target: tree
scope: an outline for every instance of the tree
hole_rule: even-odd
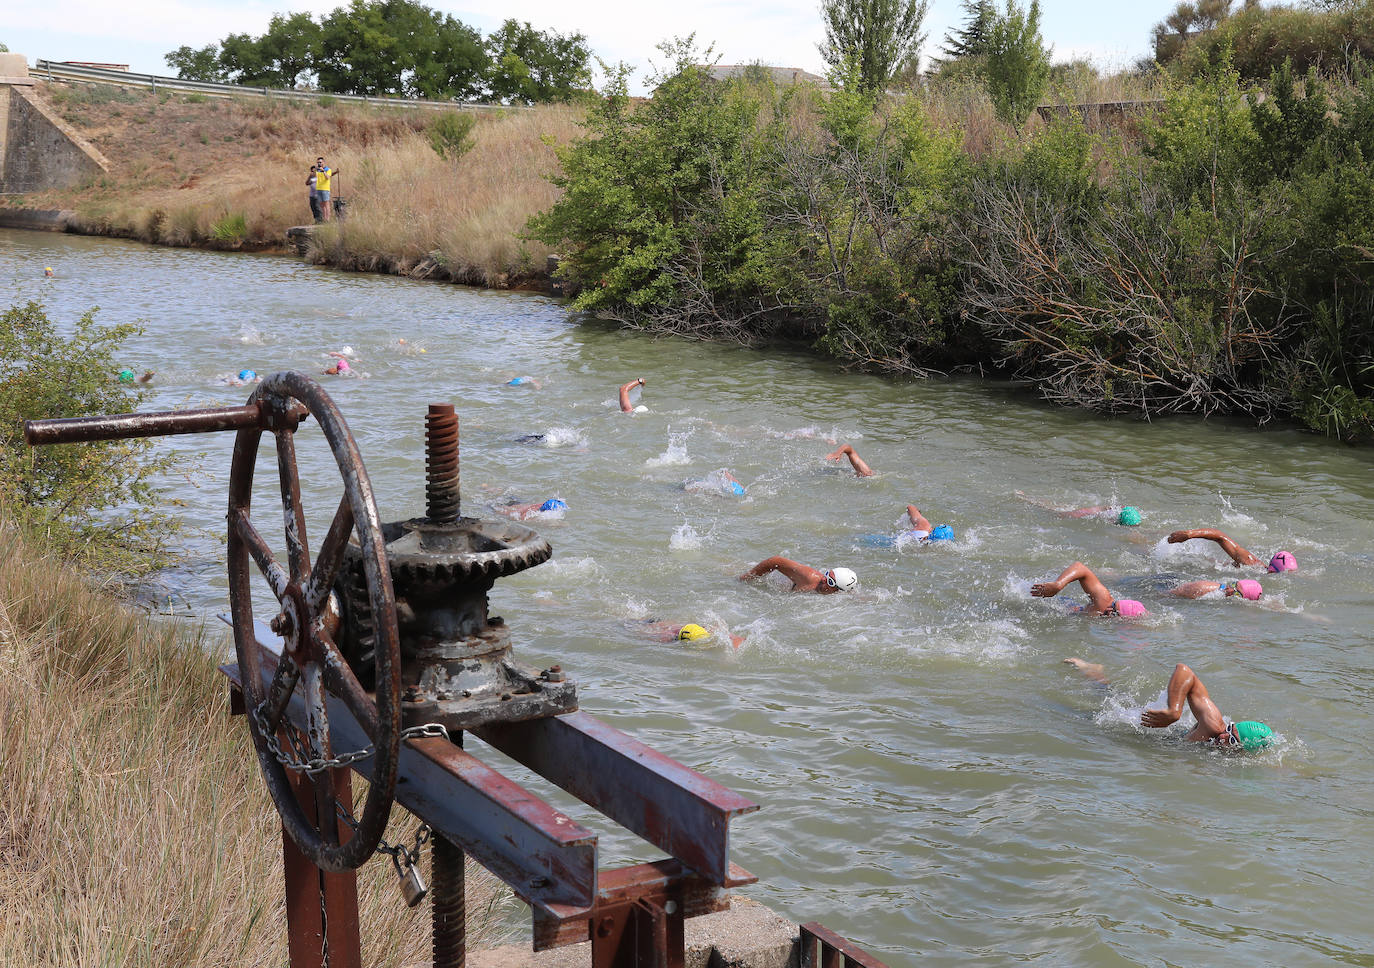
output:
[[[817,48],[834,70],[842,70],[848,60],[858,65],[859,84],[867,91],[879,91],[905,64],[919,59],[920,48],[926,39],[922,31],[929,0],[823,0],[821,10],[826,32],[826,41]]]
[[[183,79],[218,82],[225,80],[225,73],[219,61],[219,45],[212,44],[198,50],[184,45],[165,55],[164,59],[170,68],[177,71],[177,76]]]
[[[295,88],[304,75],[314,74],[321,54],[321,28],[306,12],[287,15],[275,14],[271,19],[268,31],[260,40],[264,60],[271,65],[274,85],[289,89]]]
[[[1007,0],[1006,13],[995,16],[989,32],[987,55],[987,85],[989,94],[998,117],[1015,128],[1019,137],[1022,128],[1030,113],[1037,105],[1048,81],[1050,52],[1044,46],[1039,31],[1040,13],[1039,0],[1031,0],[1029,10],[1023,9],[1013,0]]]
[[[353,0],[349,7],[335,9],[321,24],[321,54],[318,70],[321,89],[337,93],[447,99],[469,99],[479,95],[488,61],[478,32],[452,17],[410,0]]]
[[[522,23],[509,19],[486,40],[486,49],[491,65],[487,83],[492,99],[508,103],[521,102],[526,103],[568,101],[579,92],[591,87],[590,52],[584,34],[576,33],[565,36],[556,33],[536,31],[528,22]]]
[[[990,0],[961,0],[966,17],[963,27],[947,32],[942,52],[947,60],[956,60],[968,57],[976,57],[986,54],[991,26],[997,15],[995,4]]]

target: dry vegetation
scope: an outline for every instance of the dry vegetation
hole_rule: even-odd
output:
[[[473,133],[475,147],[458,161],[445,161],[431,148],[425,133],[433,112],[332,103],[228,99],[93,86],[39,84],[39,95],[111,160],[111,174],[76,189],[26,196],[27,207],[75,209],[85,230],[163,244],[239,249],[281,249],[288,226],[310,222],[305,182],[313,158],[322,154],[343,174],[333,188],[348,201],[349,220],[340,233],[327,233],[313,257],[340,266],[454,279],[492,286],[515,285],[544,271],[547,248],[517,239],[528,216],[550,204],[557,191],[546,179],[557,165],[552,143],[565,142],[578,132],[579,110],[560,106],[483,113]]]
[[[0,910],[0,964],[35,966],[279,966],[287,962],[279,826],[243,725],[228,716],[226,687],[200,631],[149,620],[86,588],[77,575],[0,525]],[[428,905],[412,911],[401,902],[389,860],[377,856],[359,871],[365,965],[428,965]],[[488,873],[469,865],[469,942],[473,947],[497,941],[494,912],[507,896]],[[398,807],[387,839],[410,840],[416,820]]]

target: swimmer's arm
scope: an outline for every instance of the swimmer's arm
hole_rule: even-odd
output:
[[[793,560],[778,556],[773,556],[761,562],[741,577],[741,581],[763,576],[773,571],[779,571],[793,582],[794,586],[814,586],[824,582],[824,576],[814,569]]]
[[[826,460],[838,460],[842,457],[847,457],[857,476],[862,477],[874,476],[874,472],[849,444],[846,444],[826,456]]]
[[[909,504],[907,507],[907,513],[914,529],[930,532],[932,528],[930,523],[919,511],[915,506]]]
[[[638,378],[621,386],[619,390],[619,397],[620,407],[622,412],[633,412],[633,406],[629,400],[629,392],[634,388],[645,385],[644,378]]]
[[[1170,594],[1177,597],[1192,599],[1196,599],[1216,591],[1222,587],[1220,582],[1200,580],[1182,584],[1171,590]]]
[[[1236,565],[1257,565],[1262,563],[1252,553],[1240,546],[1224,532],[1214,528],[1198,528],[1194,529],[1183,529],[1172,532],[1167,539],[1169,543],[1182,543],[1192,539],[1204,539],[1216,542]]]

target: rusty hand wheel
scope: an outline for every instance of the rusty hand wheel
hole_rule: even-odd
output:
[[[267,378],[248,401],[261,407],[259,426],[238,431],[233,452],[228,507],[228,568],[230,603],[247,718],[264,778],[287,831],[303,853],[322,870],[339,871],[358,867],[374,853],[388,820],[394,792],[400,739],[400,656],[394,595],[374,495],[355,442],[335,404],[318,384],[299,373],[285,372]],[[374,751],[369,791],[352,838],[340,844],[331,768],[314,769],[315,820],[310,819],[294,794],[276,736],[279,727],[291,728],[285,712],[298,687],[306,705],[308,757],[317,766],[336,759],[330,749],[326,691],[341,699],[369,737]],[[358,681],[333,642],[338,617],[330,606],[330,591],[355,528],[375,630],[375,702]],[[295,429],[307,411],[319,423],[343,477],[344,493],[313,564],[309,554],[294,443]],[[252,483],[263,430],[275,436],[287,552],[287,567],[278,562],[250,514]],[[275,596],[279,611],[272,624],[283,640],[283,651],[269,685],[264,685],[264,655],[254,636],[251,564],[255,564]]]

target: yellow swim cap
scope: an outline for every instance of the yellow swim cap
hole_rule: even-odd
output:
[[[710,633],[699,625],[690,623],[683,626],[678,633],[678,639],[681,640],[693,641],[709,637]]]

